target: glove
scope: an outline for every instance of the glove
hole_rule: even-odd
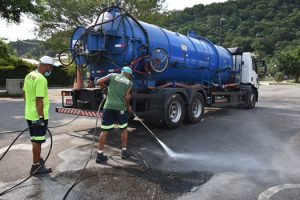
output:
[[[39,120],[37,122],[37,126],[45,126],[45,122],[44,118],[39,118]]]

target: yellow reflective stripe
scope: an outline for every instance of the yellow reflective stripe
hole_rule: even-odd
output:
[[[104,129],[110,129],[114,128],[114,124],[110,125],[107,125],[109,126],[103,125],[101,125],[101,128]]]
[[[34,140],[38,140],[36,141],[42,140],[46,140],[46,137],[44,136],[32,136],[31,139]]]
[[[119,125],[119,128],[123,128],[127,127],[128,123],[126,123],[122,125]]]

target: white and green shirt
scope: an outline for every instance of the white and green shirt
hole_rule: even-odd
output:
[[[108,94],[106,102],[104,106],[105,109],[122,110],[127,110],[127,106],[125,98],[126,93],[131,86],[132,88],[132,82],[126,77],[121,74],[110,74],[109,77],[109,79]]]

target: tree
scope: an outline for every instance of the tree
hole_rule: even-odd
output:
[[[276,56],[278,64],[279,71],[281,71],[285,73],[287,75],[293,76],[295,78],[295,82],[298,83],[299,83],[300,73],[300,46],[298,46],[298,47],[292,50],[288,51],[283,51],[277,52],[275,56]]]
[[[151,16],[159,14],[160,11],[164,10],[163,3],[166,1],[164,0],[124,0],[120,1],[121,6],[123,7],[130,13],[136,17],[140,20],[146,21],[150,23],[156,21],[147,21],[152,18],[151,17]]]
[[[56,0],[48,0],[41,4],[43,8],[43,12],[34,19],[38,23],[40,36],[42,36],[46,38],[53,35],[58,32],[69,32],[79,25],[87,25],[91,23],[98,15],[103,8],[107,5],[115,5],[119,3],[121,7],[123,7],[129,12],[140,19],[145,20],[149,19],[152,20],[156,19],[152,16],[156,14],[159,15],[163,7],[164,0],[122,0],[70,0],[66,1]]]
[[[7,44],[6,44],[2,38],[0,38],[0,58],[8,58],[9,56],[9,48]]]
[[[19,1],[21,0],[2,0],[0,3],[0,17],[3,18],[9,22],[13,22],[18,23],[20,22],[20,17],[22,13],[26,13],[29,14],[29,13],[33,14],[37,14],[39,10],[39,2],[37,1],[25,0]]]

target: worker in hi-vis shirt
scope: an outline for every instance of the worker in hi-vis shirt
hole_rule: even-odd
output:
[[[49,110],[50,104],[48,96],[48,82],[45,77],[49,76],[53,70],[53,66],[59,66],[54,64],[54,62],[52,58],[48,56],[44,56],[40,58],[39,64],[36,70],[31,72],[25,77],[23,91],[24,95],[25,107],[25,118],[27,121],[29,129],[32,144],[33,162],[30,172],[31,176],[33,173],[38,174],[48,173],[52,172],[52,168],[47,168],[45,167],[43,158],[41,156],[41,144],[46,141],[46,133],[48,124],[49,114]]]
[[[102,117],[101,132],[99,140],[99,147],[96,162],[100,163],[108,160],[107,156],[103,154],[104,145],[107,137],[108,132],[113,129],[116,123],[118,123],[122,133],[122,159],[126,159],[130,157],[130,155],[127,151],[127,147],[128,133],[127,134],[128,116],[129,112],[131,112],[131,107],[129,103],[131,96],[132,80],[131,82],[132,71],[130,67],[125,66],[122,69],[120,74],[113,73],[106,76],[97,80],[97,84],[101,86],[101,88],[108,88],[107,98],[105,103]],[[108,87],[106,84],[108,81]]]

